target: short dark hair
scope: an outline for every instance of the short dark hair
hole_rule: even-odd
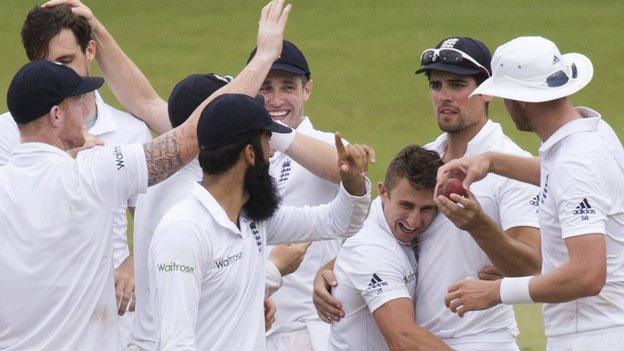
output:
[[[50,8],[36,6],[29,12],[22,27],[21,31],[22,43],[29,60],[38,60],[45,59],[49,52],[49,44],[52,38],[60,33],[62,29],[70,29],[75,36],[83,52],[85,52],[89,43],[92,38],[92,29],[85,19],[74,14],[68,5],[63,5]]]
[[[390,163],[387,169],[384,181],[384,184],[388,192],[392,190],[402,178],[406,178],[414,189],[419,190],[423,189],[430,190],[435,189],[437,172],[438,168],[444,164],[437,152],[425,149],[417,145],[409,145],[401,150]]]
[[[258,133],[247,139],[228,145],[212,149],[204,149],[200,148],[198,159],[201,167],[204,173],[210,175],[219,175],[229,170],[237,162],[240,157],[242,152],[247,145],[251,145],[258,156],[263,157],[261,141],[261,136],[265,131],[258,131]]]

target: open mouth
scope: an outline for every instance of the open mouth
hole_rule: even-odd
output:
[[[410,234],[414,234],[416,232],[417,228],[411,228],[407,226],[400,222],[398,224],[401,230],[405,232],[406,233]]]
[[[438,110],[439,114],[444,115],[456,114],[457,113],[456,109],[448,108],[442,108]]]

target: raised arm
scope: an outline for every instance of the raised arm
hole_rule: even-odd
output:
[[[291,5],[284,6],[284,0],[273,0],[262,9],[257,38],[257,53],[254,57],[233,81],[215,92],[203,102],[198,107],[184,123],[178,127],[157,138],[152,142],[144,145],[149,177],[148,184],[153,185],[165,179],[197,156],[198,152],[196,127],[201,113],[207,104],[215,98],[223,94],[232,93],[240,93],[255,96],[269,71],[272,63],[280,55],[284,31]]]
[[[336,133],[335,138],[338,155],[338,168],[342,181],[342,185],[335,199],[331,203],[313,207],[294,207],[288,206],[280,207],[274,215],[266,221],[267,231],[267,241],[269,245],[315,240],[335,239],[342,237],[348,237],[356,233],[362,226],[370,204],[370,183],[365,176],[368,166],[366,153],[361,146],[355,144],[344,146],[340,134]]]
[[[303,134],[294,132],[290,134],[273,133],[271,140],[271,146],[276,150],[285,153],[313,174],[330,182],[337,184],[341,181],[340,174],[335,165],[338,161],[338,156],[336,147],[327,143]],[[375,163],[375,153],[372,147],[365,145],[360,145],[361,149],[366,153],[367,163]]]
[[[159,134],[163,134],[171,129],[166,102],[158,95],[144,74],[123,51],[102,24],[94,15],[90,9],[78,0],[52,0],[42,6],[51,7],[66,4],[72,8],[73,13],[86,19],[91,27],[96,46],[96,60],[101,69],[104,76],[113,93],[126,110],[146,123],[150,129]]]
[[[540,184],[540,159],[537,157],[524,157],[495,152],[487,152],[479,155],[457,159],[450,161],[438,169],[436,192],[436,197],[441,186],[449,179],[454,178],[463,179],[462,184],[465,189],[469,189],[471,184],[484,178],[489,173],[494,173],[504,177],[539,186]]]

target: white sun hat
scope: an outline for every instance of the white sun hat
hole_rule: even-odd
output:
[[[570,53],[562,55],[556,45],[551,41],[542,37],[532,36],[528,37],[520,37],[502,45],[496,49],[491,62],[492,76],[486,80],[473,91],[471,95],[486,95],[524,102],[545,102],[572,95],[588,84],[593,76],[593,67],[591,61],[584,55],[576,53]]]

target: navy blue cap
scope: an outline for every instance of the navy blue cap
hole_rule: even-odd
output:
[[[212,73],[208,74],[194,74],[187,77],[175,85],[168,99],[168,110],[169,118],[173,128],[177,127],[186,121],[191,114],[202,102],[216,91],[230,82],[225,78],[215,74]]]
[[[478,75],[483,74],[488,77],[491,76],[491,55],[487,46],[480,41],[469,37],[449,37],[439,42],[434,49],[439,49],[450,48],[458,50],[469,56],[487,70],[487,73],[468,60],[463,60],[457,63],[450,63],[438,60],[428,64],[421,64],[421,68],[416,71],[416,74],[432,70],[443,71],[461,75]]]
[[[261,103],[256,99],[244,94],[225,94],[217,97],[206,106],[202,112],[198,122],[197,131],[198,145],[201,150],[209,150],[233,144],[246,139],[261,131],[266,130],[279,133],[291,133],[292,129],[284,125],[278,123],[272,120]]]
[[[288,72],[299,75],[304,75],[309,78],[311,74],[306,60],[302,52],[290,41],[284,40],[281,55],[271,66],[271,70],[279,70]],[[247,63],[253,58],[256,52],[257,48],[254,48],[249,57]]]
[[[81,77],[72,69],[57,62],[37,60],[28,63],[21,68],[12,79],[7,94],[7,105],[12,116],[17,124],[24,124],[37,119],[48,113],[52,107],[59,104],[66,98],[79,95],[96,90],[103,85],[104,79],[97,77]]]

